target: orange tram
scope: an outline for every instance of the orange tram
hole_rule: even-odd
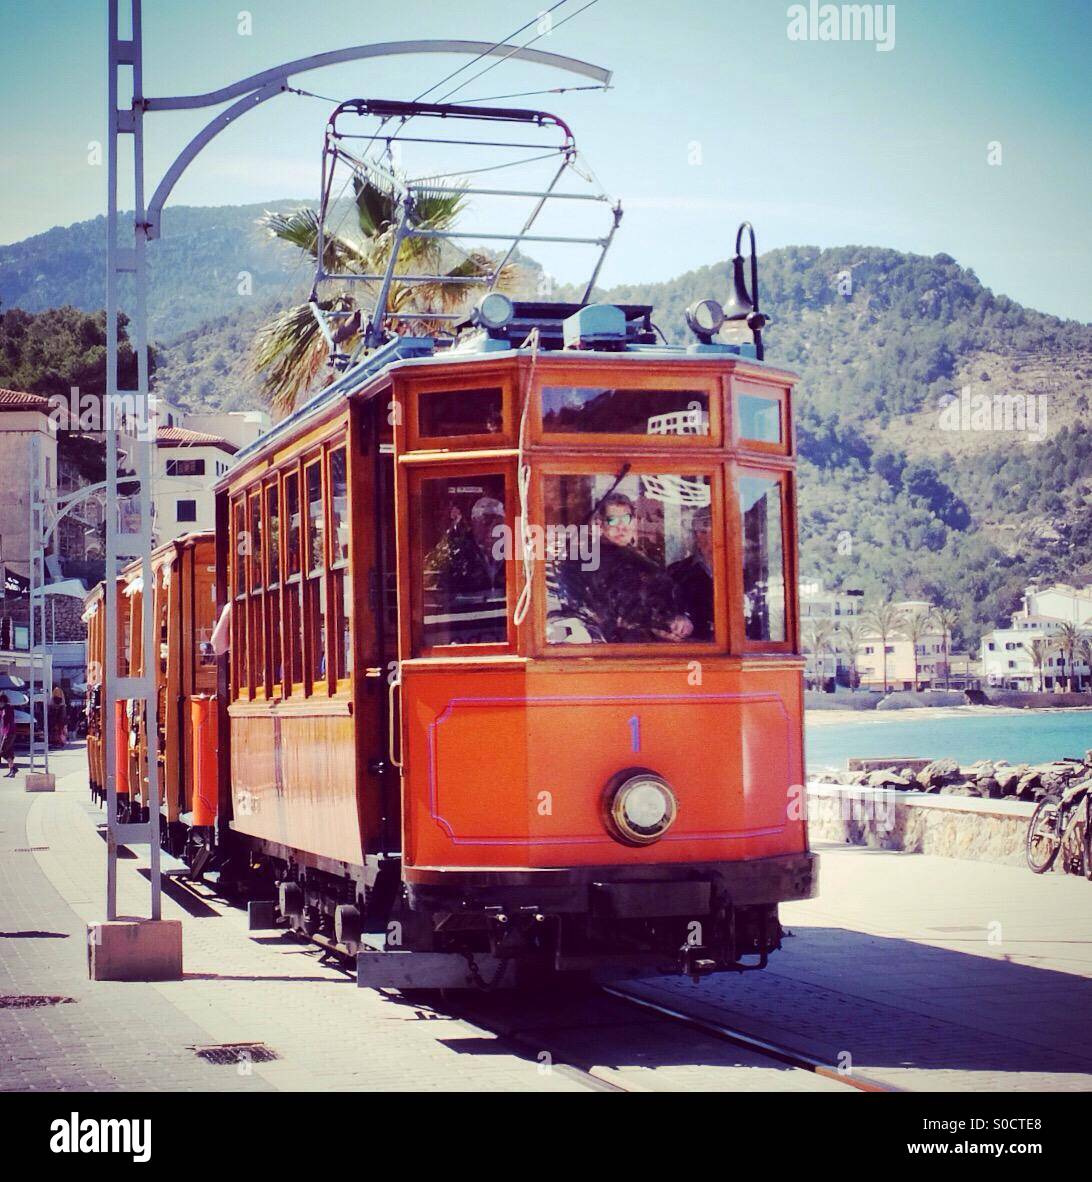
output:
[[[133,669],[142,668],[140,613],[158,614],[164,846],[252,903],[252,911],[356,959],[360,984],[441,987],[512,985],[570,971],[607,978],[761,968],[781,941],[777,904],[814,895],[817,875],[803,814],[802,662],[798,631],[792,374],[757,360],[754,347],[712,343],[708,300],[688,313],[699,341],[685,348],[657,344],[649,307],[519,302],[493,291],[450,342],[396,336],[251,445],[217,485],[216,534],[184,537],[157,550],[151,593],[127,570],[119,582],[121,647]],[[118,726],[118,799],[128,811],[142,808],[142,722],[122,707],[116,720],[101,719],[101,587],[90,599],[91,788],[103,794],[102,726]],[[209,638],[222,611],[230,610],[230,646],[218,659]]]

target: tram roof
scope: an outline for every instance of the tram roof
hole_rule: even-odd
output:
[[[526,345],[514,346],[508,341],[491,339],[483,333],[471,335],[455,342],[429,337],[401,336],[393,338],[314,394],[310,399],[236,454],[234,467],[214,485],[218,489],[227,486],[238,467],[254,459],[305,426],[339,400],[346,399],[372,385],[377,391],[388,374],[410,368],[449,367],[491,360],[500,361],[532,355],[536,350]],[[773,366],[731,346],[691,344],[684,346],[627,341],[619,347],[563,350],[556,347],[540,347],[538,356],[563,356],[567,363],[592,365],[617,364],[626,366],[654,361],[668,361],[684,364],[709,364],[713,362],[743,362],[748,368],[793,377],[781,367]],[[652,311],[644,306],[620,306],[630,317]]]

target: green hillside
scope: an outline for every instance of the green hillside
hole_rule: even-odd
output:
[[[768,359],[801,374],[796,422],[801,451],[800,506],[804,573],[837,586],[859,586],[874,595],[927,596],[960,609],[963,640],[970,641],[1012,611],[1026,582],[1036,579],[1092,580],[1092,433],[1089,420],[1088,379],[1092,372],[1092,328],[1032,311],[984,288],[973,273],[945,254],[927,258],[876,248],[787,248],[770,252],[761,259],[762,304],[773,319],[766,335]],[[259,386],[248,365],[253,330],[277,306],[303,297],[310,277],[288,248],[264,238],[254,223],[266,205],[212,209],[177,208],[155,253],[151,300],[159,389],[182,406],[244,407],[256,403]],[[101,219],[0,248],[0,300],[32,311],[63,303],[86,309],[101,307]],[[683,310],[696,297],[726,295],[728,264],[721,261],[664,283],[620,286],[599,293],[606,300],[654,304],[659,327],[673,342],[687,341]],[[945,407],[965,389],[969,397],[1017,397],[1044,412],[1034,430],[943,430]],[[0,383],[35,387],[35,362],[20,354],[14,323],[5,338]],[[42,381],[52,388],[66,377],[55,357]],[[252,275],[252,295],[237,294],[240,271]]]

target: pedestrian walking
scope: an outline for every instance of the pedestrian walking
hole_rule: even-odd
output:
[[[15,711],[6,694],[0,692],[0,761],[6,761],[8,765],[7,779],[16,776],[15,761],[15,748],[16,728]]]
[[[68,728],[67,723],[67,704],[63,691],[60,686],[54,686],[49,704],[48,721],[50,736],[50,743],[54,746],[64,746],[67,741]]]

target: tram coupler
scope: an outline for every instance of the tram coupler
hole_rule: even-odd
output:
[[[717,970],[718,964],[708,948],[702,945],[683,944],[679,953],[679,967],[682,974],[690,976],[694,983],[698,983],[701,977],[710,975]]]
[[[491,955],[502,958],[520,954],[536,949],[539,945],[541,935],[545,929],[546,917],[536,905],[518,907],[514,912],[497,907],[486,908]]]

